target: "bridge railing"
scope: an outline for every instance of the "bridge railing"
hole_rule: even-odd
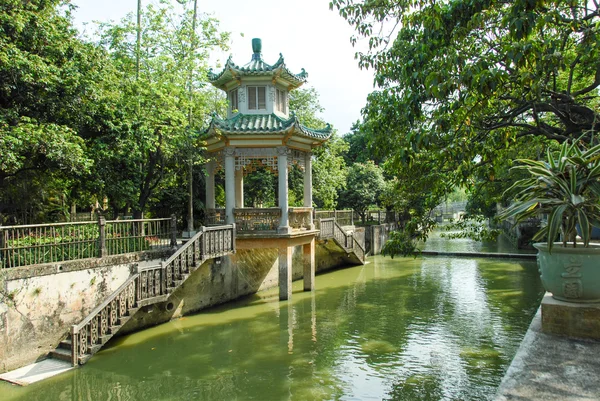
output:
[[[71,327],[71,359],[74,366],[78,365],[84,356],[94,354],[104,342],[103,338],[113,335],[122,325],[121,319],[129,315],[139,307],[161,301],[184,281],[186,276],[206,260],[226,255],[235,252],[235,225],[230,225],[215,227],[204,227],[165,261],[158,265],[140,269],[126,280],[122,285],[99,305],[91,311],[89,315],[78,324]]]
[[[15,226],[0,226],[0,268],[10,268],[47,263],[51,263],[90,258],[94,258],[172,246],[176,244],[176,222],[175,217],[156,219],[120,220],[107,221],[101,215],[97,221],[77,222]]]
[[[349,209],[350,210],[316,210],[314,220],[334,218],[340,225],[345,226],[350,225],[354,225],[354,214],[353,210]]]

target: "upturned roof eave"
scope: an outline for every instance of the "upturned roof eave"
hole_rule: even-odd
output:
[[[203,131],[203,139],[208,139],[215,136],[244,135],[282,135],[289,134],[290,130],[295,132],[293,134],[323,143],[331,137],[332,133],[332,127],[328,124],[324,129],[311,129],[301,124],[294,114],[287,120],[275,115],[244,115],[240,113],[228,120],[222,119],[217,116],[214,116],[206,130]],[[270,116],[279,120],[281,127],[272,129],[257,128],[255,129],[237,128],[230,126],[237,120],[247,116],[258,117],[266,117]]]
[[[304,69],[298,75],[292,72],[286,67],[282,54],[279,59],[275,64],[271,65],[264,63],[264,68],[257,70],[238,65],[233,62],[230,56],[222,70],[218,73],[209,72],[208,77],[210,83],[217,88],[224,90],[227,83],[234,80],[238,80],[244,77],[267,77],[272,78],[275,76],[288,82],[288,86],[292,86],[294,89],[299,87],[306,82],[308,75]]]

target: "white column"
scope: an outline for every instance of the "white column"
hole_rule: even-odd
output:
[[[288,201],[288,147],[282,146],[277,148],[278,166],[278,182],[279,206],[281,210],[281,218],[278,233],[291,233],[291,228],[289,227],[288,208],[289,210]]]
[[[315,241],[314,236],[309,244],[303,244],[303,277],[304,291],[314,291],[315,273]]]
[[[235,219],[233,214],[233,210],[235,205],[235,179],[234,175],[235,165],[235,147],[227,147],[224,149],[225,159],[225,186],[226,208],[225,212],[226,216],[226,223],[231,224],[235,223]]]
[[[312,152],[305,152],[305,167],[303,183],[304,185],[304,207],[312,207]]]
[[[305,167],[303,183],[304,185],[304,201],[303,203],[304,207],[312,207],[312,152],[305,152]],[[310,215],[309,222],[310,229],[314,229],[313,214],[311,211]]]
[[[240,168],[240,170],[235,170],[235,207],[238,208],[243,208],[244,206],[244,202],[243,179],[243,169]]]
[[[279,300],[287,300],[291,299],[292,293],[292,254],[293,248],[286,244],[280,246],[278,250],[279,274]]]
[[[206,209],[214,209],[215,207],[215,161],[211,160],[205,164],[207,173],[205,185],[206,191]]]

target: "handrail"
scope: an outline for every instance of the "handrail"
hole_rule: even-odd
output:
[[[78,225],[93,224],[97,224],[97,221],[81,221],[79,222],[72,222],[52,223],[36,224],[22,225],[4,226],[0,225],[0,230],[13,229],[31,228],[38,227],[56,227],[67,226]]]
[[[205,231],[200,231],[197,233],[189,240],[182,246],[172,255],[165,261],[163,263],[164,265],[168,265],[180,255],[184,252],[187,251],[188,246],[189,247],[196,241],[201,237],[203,236],[204,232]]]
[[[106,223],[124,223],[139,222],[143,222],[162,221],[168,221],[172,219],[170,218],[156,218],[152,219],[139,219],[115,220],[107,220]]]
[[[203,227],[203,232],[214,231],[216,231],[230,228],[234,228],[234,224],[227,224],[229,225],[212,226],[208,227]]]
[[[128,287],[131,282],[135,280],[139,277],[139,273],[134,273],[115,291],[111,294],[99,305],[90,312],[87,317],[78,324],[74,325],[77,329],[77,331],[81,330],[85,326],[105,308],[111,302],[115,299]]]
[[[166,299],[171,291],[178,287],[194,270],[210,257],[235,252],[235,224],[216,227],[204,227],[165,261],[157,265],[142,268],[132,275],[115,291],[108,296],[101,304],[96,307],[79,323],[72,326],[71,335],[71,356],[73,365],[77,365],[82,357],[86,354],[94,354],[106,340],[105,335],[112,336],[123,323],[122,319],[141,306],[159,302]],[[206,240],[213,241],[219,239],[218,247]]]

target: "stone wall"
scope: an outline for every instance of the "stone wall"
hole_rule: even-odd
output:
[[[108,295],[119,287],[129,276],[137,261],[124,257],[103,261],[96,259],[14,270],[3,278],[4,295],[0,302],[0,372],[11,370],[45,357],[68,333],[70,326],[79,322]],[[236,254],[205,262],[169,298],[166,302],[145,307],[136,313],[120,331],[119,335],[145,328],[247,295],[278,286],[278,249],[261,249],[239,249]],[[316,271],[320,272],[349,265],[350,258],[331,240],[316,242]],[[293,253],[292,270],[293,281],[303,277],[303,259],[302,246],[296,246]]]
[[[238,250],[235,255],[228,256],[215,260],[208,260],[190,276],[173,294],[166,302],[146,307],[139,311],[121,330],[119,334],[125,334],[166,322],[172,319],[197,312],[203,309],[225,303],[247,295],[278,286],[278,271],[279,265],[278,250],[273,248],[259,249]],[[350,258],[332,241],[320,241],[315,245],[316,272],[321,272],[349,265]],[[296,246],[293,251],[292,268],[292,280],[300,280],[303,276],[303,259],[302,246]]]
[[[384,245],[389,238],[390,232],[396,229],[396,224],[392,223],[386,223],[379,225],[374,225],[365,227],[365,231],[366,251],[371,255],[376,255],[381,254],[381,251]]]

